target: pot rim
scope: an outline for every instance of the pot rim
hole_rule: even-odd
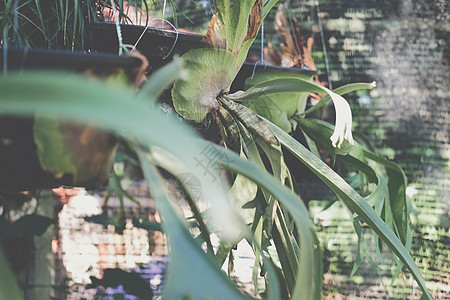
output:
[[[6,55],[7,60],[7,69],[37,69],[41,68],[46,69],[54,69],[81,70],[91,68],[116,68],[133,69],[141,66],[142,62],[140,59],[130,56],[119,56],[115,54],[98,52],[91,52],[79,51],[44,49],[8,47]],[[0,48],[0,67],[2,72],[4,63],[5,49],[2,45]]]

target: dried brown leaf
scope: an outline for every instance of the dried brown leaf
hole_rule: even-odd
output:
[[[266,61],[271,65],[280,66],[281,64],[281,58],[279,54],[272,44],[269,40],[268,45],[265,49],[264,47],[264,56]]]
[[[211,47],[217,49],[226,49],[226,43],[225,39],[221,37],[217,30],[222,28],[218,20],[218,15],[217,13],[213,15],[211,19],[210,24],[206,33],[203,37],[201,41],[207,44]]]
[[[303,62],[309,69],[313,70],[317,70],[313,59],[312,56],[312,48],[314,43],[314,39],[312,36],[307,39],[306,48],[304,45],[303,50]]]
[[[262,20],[263,0],[256,0],[256,1],[252,9],[251,15],[249,17],[249,26],[244,42],[251,39],[255,38],[256,35],[258,31]]]
[[[303,50],[304,44],[304,40],[302,35],[301,34],[300,27],[299,27],[297,19],[294,17],[292,18],[291,18],[293,26],[293,28],[295,32],[295,39],[298,53],[302,55],[303,57],[304,53]]]
[[[282,56],[281,65],[282,67],[291,68],[300,68],[301,66],[301,60],[302,62],[300,55],[293,56],[289,54],[283,54]]]
[[[296,47],[295,42],[290,32],[289,27],[288,20],[284,5],[280,5],[276,13],[275,20],[275,28],[277,31],[281,42],[280,47],[283,53],[292,55],[293,56],[299,54]]]

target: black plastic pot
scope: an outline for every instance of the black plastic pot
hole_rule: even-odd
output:
[[[129,25],[121,25],[122,39],[123,44],[135,45],[144,30],[146,31],[139,42],[136,47],[148,60],[151,68],[155,70],[164,65],[173,58],[174,55],[182,55],[191,49],[202,48],[207,47],[207,44],[203,43],[201,35],[182,32],[178,32],[178,36],[174,31],[151,27],[147,28],[143,26]],[[94,43],[93,50],[109,53],[118,53],[119,45],[115,23],[94,23],[90,24]],[[232,85],[231,90],[234,91],[243,89],[245,80],[253,74],[254,70],[258,72],[266,70],[292,73],[296,74],[315,75],[316,71],[305,69],[287,68],[260,64],[248,63],[245,62]]]
[[[0,71],[4,71],[5,67],[9,71],[15,70],[46,69],[76,71],[82,72],[88,69],[133,69],[139,67],[142,63],[138,58],[129,56],[120,56],[109,53],[97,53],[75,52],[64,50],[32,49],[27,48],[23,49],[12,48],[8,48],[7,54],[0,46]],[[6,55],[6,67],[4,64],[4,59]]]
[[[191,49],[207,47],[205,43],[201,42],[202,36],[194,34],[179,32],[178,35],[172,30],[167,30],[151,27],[147,28],[143,26],[121,24],[122,44],[135,45],[141,35],[146,30],[136,47],[148,60],[151,68],[156,70],[168,62],[172,60],[174,55],[180,56]],[[94,23],[90,25],[93,38],[93,50],[105,53],[113,53],[117,54],[119,50],[119,44],[117,36],[117,32],[115,24],[111,23]]]
[[[52,173],[43,170],[38,157],[33,131],[34,119],[29,119],[5,116],[0,115],[0,191],[7,191],[34,190],[40,188],[52,188],[61,185],[77,185],[92,188],[102,186],[106,181],[106,176],[103,174],[97,178],[76,182],[72,176],[67,174],[55,177]],[[26,49],[8,49],[7,53],[0,48],[0,71],[7,69],[8,71],[41,69],[62,70],[73,72],[83,72],[89,70],[91,74],[99,74],[104,75],[119,69],[130,71],[141,66],[142,61],[136,57],[126,56],[119,57],[113,54],[75,52],[65,51]],[[95,132],[96,137],[102,137],[103,142],[115,149],[117,142],[111,135],[96,130],[88,129]],[[81,134],[85,128],[84,126],[68,124],[65,128],[71,135]],[[112,163],[108,163],[104,168],[112,170]]]

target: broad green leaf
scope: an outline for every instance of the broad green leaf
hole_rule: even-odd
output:
[[[245,90],[246,90],[255,85],[263,82],[272,80],[277,79],[282,79],[293,78],[300,79],[308,81],[311,81],[312,77],[311,75],[291,72],[285,72],[270,70],[266,70],[260,71],[256,70],[255,74],[252,76],[246,79],[245,84]]]
[[[261,116],[269,120],[287,132],[291,132],[295,127],[293,120],[289,119],[295,114],[304,112],[308,95],[306,92],[287,92],[275,94],[262,95],[256,99],[241,102],[245,105]],[[294,74],[272,71],[263,71],[261,72],[257,72],[246,80],[245,87],[246,90],[251,87],[259,83],[277,78],[290,78],[295,77],[307,80],[312,78],[310,75]]]
[[[234,101],[242,101],[257,100],[262,96],[269,95],[287,93],[301,93],[303,92],[308,93],[313,92],[322,93],[326,93],[330,92],[328,89],[311,81],[299,78],[290,77],[288,78],[277,78],[264,81],[258,83],[252,86],[244,92],[227,95],[227,99],[228,98]]]
[[[206,37],[224,39],[226,44],[226,49],[212,45],[214,49],[192,49],[182,56],[184,67],[189,73],[189,79],[185,81],[180,80],[176,81],[172,90],[172,97],[175,109],[185,118],[200,123],[205,119],[207,113],[220,108],[216,98],[222,94],[228,92],[229,87],[245,60],[249,49],[255,38],[264,15],[268,13],[268,8],[273,6],[276,1],[268,1],[264,7],[263,0],[239,0],[232,3],[228,0],[215,0],[214,5],[218,15],[218,25],[214,15],[208,31]]]
[[[409,253],[395,234],[389,227],[376,213],[365,200],[338,175],[334,171],[318,158],[312,154],[302,145],[282,130],[268,121],[269,126],[285,148],[290,151],[325,183],[329,186],[338,197],[352,210],[357,213],[359,217],[369,225],[374,231],[389,247],[405,265],[412,275],[425,295],[426,299],[432,299],[431,295],[425,286],[425,282],[420,271]]]
[[[227,48],[234,53],[237,53],[241,48],[244,42],[247,35],[248,27],[250,19],[254,16],[251,15],[253,6],[261,2],[262,7],[262,0],[239,0],[233,2],[229,25],[225,24],[227,35],[226,39],[227,41]],[[259,23],[256,27],[259,28]],[[263,12],[261,10],[260,14]],[[258,17],[261,19],[261,16]]]
[[[218,11],[218,17],[225,33],[225,37],[227,48],[227,50],[235,54],[238,53],[241,48],[247,33],[249,20],[252,10],[253,5],[255,4],[256,0],[244,0],[234,1],[232,6],[229,0],[214,0],[214,6],[217,13]]]
[[[174,106],[178,113],[186,119],[199,123],[203,121],[209,112],[220,108],[217,98],[220,94],[226,91],[237,73],[238,69],[235,56],[226,50],[204,48],[202,49],[192,49],[182,56],[183,67],[189,74],[187,80],[180,80],[175,81],[172,91],[172,97]]]
[[[255,210],[254,204],[250,203],[255,199],[257,188],[256,184],[239,174],[238,174],[228,194],[233,207],[241,216],[246,224],[251,224],[254,218]]]
[[[320,85],[310,81],[299,78],[277,78],[275,79],[269,80],[256,84],[244,92],[238,92],[227,96],[229,100],[238,101],[244,101],[255,100],[265,95],[270,95],[294,92],[298,93],[305,92],[324,92],[330,96],[333,100],[336,113],[335,129],[330,138],[334,147],[340,148],[345,139],[346,140],[353,144],[352,130],[351,132],[352,122],[352,115],[350,107],[347,101],[339,95]]]
[[[277,95],[273,95],[261,96],[261,99],[253,100],[244,102],[243,104],[250,109],[259,115],[265,118],[270,120],[278,126],[287,132],[291,132],[293,125],[288,118],[293,115],[296,111],[295,106],[295,99],[292,94],[279,94]],[[288,104],[293,104],[293,107],[288,107],[285,105],[282,108],[279,104]]]

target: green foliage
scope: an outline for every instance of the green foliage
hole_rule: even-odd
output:
[[[351,134],[352,118],[349,104],[339,95],[359,89],[371,89],[375,84],[354,84],[341,87],[334,92],[303,78],[278,78],[270,76],[255,81],[246,91],[240,91],[230,95],[226,88],[212,92],[206,88],[209,101],[197,122],[204,120],[208,112],[219,117],[215,119],[221,129],[224,142],[229,144],[243,157],[253,161],[270,171],[281,184],[293,187],[292,180],[281,151],[280,143],[317,174],[357,216],[354,223],[356,232],[361,231],[360,219],[368,224],[374,231],[398,256],[410,271],[423,290],[425,296],[429,296],[420,272],[404,246],[410,246],[410,237],[408,222],[409,214],[405,199],[405,178],[396,166],[357,145],[353,146],[354,142]],[[297,270],[308,264],[303,260],[314,261],[314,255],[319,258],[321,252],[307,251],[309,245],[313,245],[312,239],[298,243],[293,237],[291,218],[298,222],[292,211],[282,199],[271,194],[259,183],[257,193],[253,191],[234,203],[234,207],[244,216],[247,223],[254,217],[249,227],[261,246],[274,242],[282,268],[278,277],[282,282],[281,286],[288,289],[282,293],[295,296],[300,288],[295,284],[300,281],[307,284],[301,288],[312,298],[312,282],[306,280],[304,271],[297,274]],[[314,143],[318,143],[332,154],[333,158],[345,156],[345,162],[359,170],[363,176],[368,178],[367,186],[363,186],[363,191],[368,188],[369,182],[377,187],[364,199],[340,177],[314,155],[272,123],[264,121],[263,116],[289,132],[298,124],[305,133],[312,151],[317,152]],[[237,12],[233,12],[228,2],[220,2],[215,4],[219,9],[219,21],[222,26],[216,35],[209,39],[213,41],[223,39],[229,52],[234,53],[245,41],[241,38],[247,28],[234,21],[237,16],[243,17]],[[176,84],[172,91],[175,107],[182,116],[192,120],[191,113],[204,104],[200,97],[192,95],[202,95],[197,86],[209,86],[208,82],[199,76],[187,79],[184,85],[189,90],[180,91]],[[303,115],[311,112],[322,106],[330,100],[334,101],[336,112],[336,128],[326,123],[302,118]],[[328,94],[313,108],[304,112],[305,103],[307,93],[324,93]],[[180,94],[186,95],[190,106],[187,111],[177,108]],[[211,55],[215,50],[218,54],[224,50],[212,49],[196,51],[199,56],[206,54]],[[241,177],[236,175],[234,185],[243,185]],[[228,77],[220,83],[226,87],[230,84]],[[312,267],[308,271],[318,274],[322,272]],[[299,239],[309,236],[304,232],[300,232]],[[226,68],[219,60],[217,68]],[[377,164],[374,168],[369,164],[368,159]],[[355,269],[361,261],[358,253]],[[194,70],[202,74],[204,67]],[[207,65],[210,72],[216,67]],[[255,255],[260,255],[255,246]],[[217,100],[223,107],[217,107]],[[239,2],[233,9],[243,4]],[[235,102],[244,103],[247,107]],[[217,42],[213,46],[221,46]],[[243,170],[235,171],[242,174]],[[249,177],[256,183],[255,178]]]
[[[0,80],[2,114],[29,116],[38,115],[58,122],[62,120],[90,124],[123,138],[137,154],[148,185],[163,220],[161,226],[168,239],[171,257],[163,297],[169,299],[251,299],[250,295],[245,294],[220,270],[224,259],[229,255],[233,245],[244,239],[252,246],[256,258],[253,270],[255,289],[269,299],[315,299],[320,298],[322,277],[320,245],[306,207],[298,195],[294,193],[294,183],[284,159],[283,148],[289,151],[319,177],[357,217],[354,222],[357,233],[360,228],[359,220],[364,221],[407,267],[423,291],[423,298],[431,299],[419,270],[405,247],[409,242],[407,205],[404,191],[406,182],[403,172],[396,165],[353,143],[351,132],[351,112],[347,102],[339,94],[358,88],[370,88],[369,83],[349,86],[333,92],[308,80],[296,78],[273,78],[256,83],[244,92],[228,95],[228,88],[240,67],[257,32],[261,21],[275,1],[268,1],[264,7],[262,1],[235,1],[231,8],[229,1],[217,1],[219,26],[213,26],[209,36],[213,49],[192,50],[183,56],[182,65],[189,73],[187,78],[177,78],[172,92],[175,109],[186,119],[202,122],[211,113],[222,134],[224,143],[231,146],[237,153],[199,138],[195,132],[183,124],[159,113],[154,102],[163,89],[151,80],[139,95],[123,87],[90,81],[75,75],[46,72],[11,73]],[[348,164],[360,171],[374,187],[363,197],[319,158],[290,136],[287,132],[270,121],[281,122],[281,117],[266,115],[274,120],[268,120],[259,115],[269,104],[276,107],[282,114],[283,121],[298,123],[309,139],[311,145],[317,143]],[[304,119],[299,93],[328,93],[319,105],[334,100],[337,116],[336,127],[317,121]],[[192,210],[200,232],[200,238],[195,237],[168,190],[162,170],[178,180]],[[127,288],[143,298],[151,297],[151,291],[143,285],[136,287],[130,278],[136,275],[120,270],[109,270],[103,279],[92,278],[94,284],[106,286],[130,283]],[[202,189],[200,199],[186,186],[181,175],[186,172],[196,176]],[[169,72],[178,71],[176,77],[182,74],[178,61],[158,73],[165,78],[170,78]],[[212,232],[218,235],[221,242],[215,253],[208,238]],[[281,104],[263,97],[286,94],[297,96],[286,98]],[[109,224],[116,220],[91,217],[91,221]],[[232,180],[231,189],[223,181],[224,169]],[[260,288],[257,283],[258,273],[265,277],[265,288]],[[199,202],[209,203],[208,212],[199,210]],[[208,153],[206,167],[198,160]],[[240,103],[255,101],[250,106],[254,111]],[[275,246],[276,254],[269,253],[269,245]],[[203,250],[199,241],[207,244],[207,251]]]
[[[190,80],[177,80],[172,91],[172,97],[175,109],[185,118],[197,122],[202,122],[210,111],[219,109],[219,104],[216,99],[219,94],[228,92],[229,87],[244,62],[250,47],[258,31],[259,27],[269,8],[274,5],[277,1],[270,1],[263,4],[261,0],[248,0],[236,1],[231,7],[230,0],[216,0],[214,4],[218,13],[217,20],[214,16],[204,40],[214,49],[192,49],[182,56],[184,67],[189,72]],[[197,88],[200,82],[203,89]]]
[[[89,36],[85,31],[86,23],[98,20],[97,9],[97,1],[92,0],[82,1],[50,1],[46,0],[34,1],[26,1],[19,4],[19,1],[7,0],[9,1],[2,1],[0,8],[4,13],[0,15],[1,29],[1,39],[9,41],[8,45],[21,47],[44,48],[85,49],[88,43]]]
[[[111,8],[111,1],[85,0],[74,1],[58,0],[54,1],[50,0],[22,1],[8,0],[0,2],[0,38],[3,42],[3,46],[8,46],[36,48],[68,49],[73,50],[86,50],[92,48],[92,39],[89,27],[90,23],[105,21],[103,13],[106,8]],[[140,14],[139,19],[145,18],[148,23],[148,16],[142,16],[143,12],[148,12],[146,1],[134,0],[128,1],[128,5],[124,8],[122,0],[114,0],[115,9],[119,12],[120,18],[122,23],[133,23],[132,19],[128,17],[130,7],[136,8]]]
[[[294,122],[291,117],[299,113],[303,113],[305,109],[308,93],[292,92],[293,93],[283,92],[284,93],[270,94],[263,94],[256,98],[244,101],[242,103],[261,116],[272,121],[275,124],[287,132],[290,132],[296,128],[295,120]],[[262,72],[256,72],[253,77],[246,79],[245,86],[246,90],[259,83],[277,78],[288,78],[295,77],[307,80],[312,76],[300,74],[298,75],[289,73],[264,71]]]
[[[413,259],[392,230],[376,213],[367,202],[367,200],[363,198],[352,188],[337,174],[325,164],[300,144],[291,137],[272,124],[271,128],[275,133],[285,147],[295,155],[323,181],[331,188],[338,198],[342,201],[374,230],[374,231],[389,247],[399,258],[403,262],[414,277],[421,288],[424,292],[424,295],[431,297],[425,286],[424,280]],[[376,190],[371,195],[377,195],[378,191]]]
[[[198,122],[202,122],[212,107],[217,107],[219,104],[216,99],[217,96],[221,91],[226,90],[231,83],[238,70],[235,57],[232,53],[225,50],[207,49],[194,49],[182,56],[183,68],[189,72],[189,80],[180,80],[176,81],[172,90],[172,97],[175,109],[186,118]],[[204,88],[198,89],[198,82],[204,83]]]

